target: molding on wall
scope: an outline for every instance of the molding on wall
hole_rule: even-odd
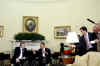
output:
[[[51,3],[62,2],[69,1],[67,0],[15,0],[19,2],[32,3]]]

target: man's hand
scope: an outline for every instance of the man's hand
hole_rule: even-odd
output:
[[[69,47],[73,48],[77,47],[74,45],[69,45]]]
[[[16,59],[16,63],[19,63],[21,61],[18,59]]]
[[[93,41],[95,41],[95,43],[97,43],[99,42],[99,39],[97,39]]]
[[[24,59],[26,59],[26,57],[21,58]]]
[[[94,40],[89,42],[92,44],[98,43],[100,41],[97,39]]]
[[[42,53],[47,54],[48,54],[48,51],[47,53],[44,49],[42,52]]]

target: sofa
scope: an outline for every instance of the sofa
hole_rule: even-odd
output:
[[[75,62],[72,64],[65,65],[68,66],[100,66],[100,52],[88,52],[88,53],[82,56],[76,56],[75,58]]]

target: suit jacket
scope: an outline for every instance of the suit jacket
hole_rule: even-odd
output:
[[[45,48],[45,50],[47,53],[45,55],[47,65],[51,60],[51,52],[49,48]],[[42,62],[43,56],[42,57],[43,53],[42,55],[42,49],[39,49],[38,52],[40,63]]]
[[[21,51],[20,52],[20,47],[16,47],[14,51],[14,54],[11,62],[14,63],[16,62],[16,57],[17,59],[20,55]],[[23,55],[22,57],[26,57],[27,55],[27,49],[25,48],[23,48],[22,56]]]
[[[84,55],[87,51],[87,47],[86,42],[83,34],[80,38],[80,40],[79,45],[76,45],[76,48],[79,49],[79,55]],[[93,41],[93,40],[97,39],[97,37],[95,33],[92,33],[88,32],[89,40],[89,41]],[[95,50],[96,52],[97,48],[96,44],[92,44],[93,47],[91,48],[94,52]]]

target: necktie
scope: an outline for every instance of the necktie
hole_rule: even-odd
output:
[[[22,59],[23,54],[22,56],[23,52],[22,54],[22,48],[20,48],[20,52],[19,59]]]
[[[87,48],[88,51],[89,48],[89,42],[88,37],[89,36],[85,35],[85,39]]]

